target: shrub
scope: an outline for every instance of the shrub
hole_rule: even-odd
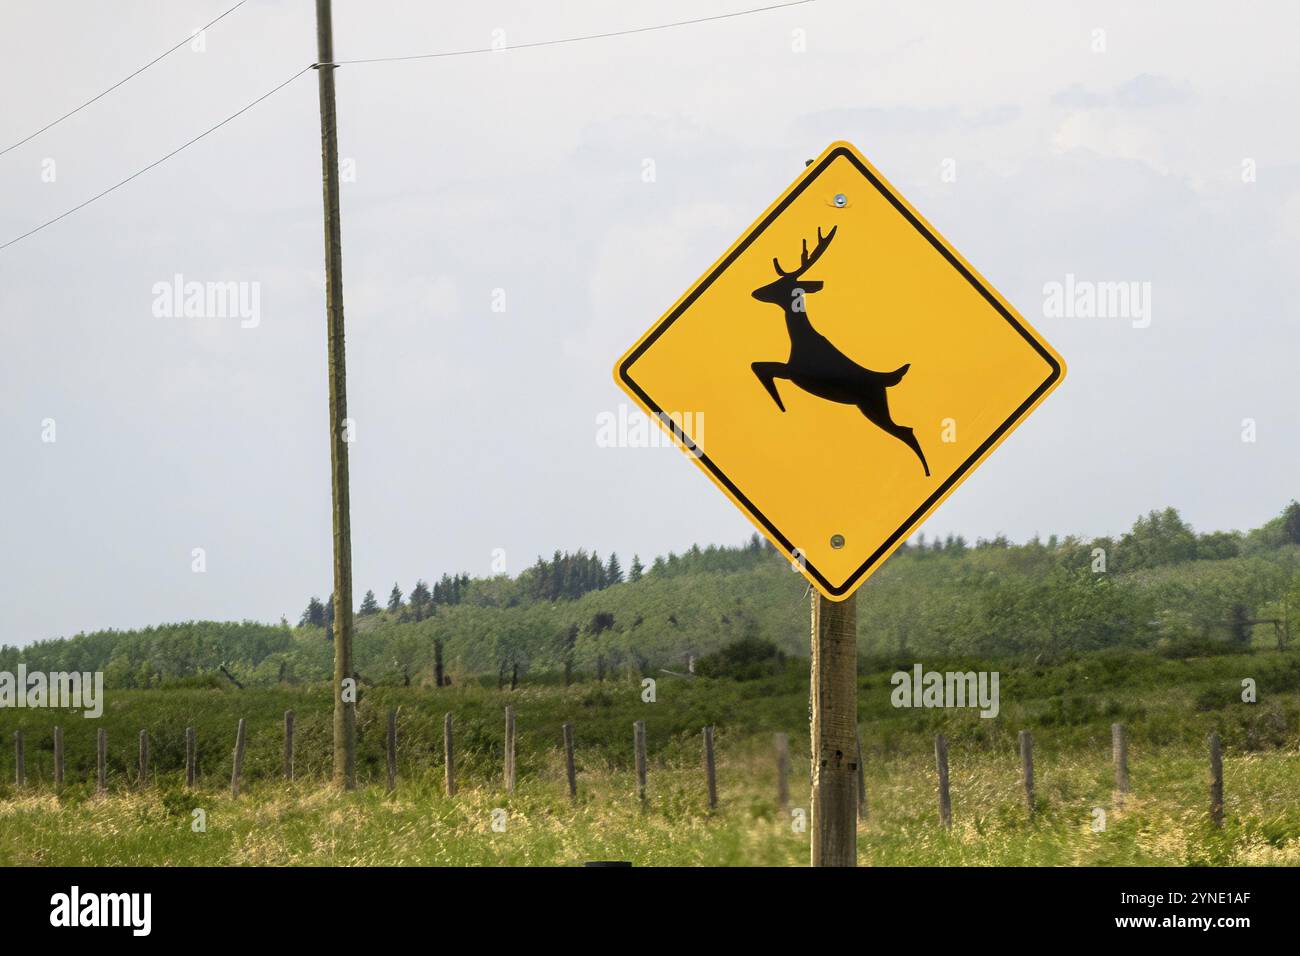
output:
[[[745,638],[731,643],[714,653],[700,658],[696,663],[696,673],[705,677],[723,677],[741,681],[756,680],[777,675],[784,669],[785,656],[773,642],[757,638]]]

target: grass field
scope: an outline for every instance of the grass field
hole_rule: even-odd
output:
[[[16,789],[11,747],[0,762],[0,864],[570,865],[596,859],[623,859],[642,865],[805,865],[809,835],[795,826],[797,811],[808,809],[806,664],[794,662],[782,673],[758,681],[660,679],[655,703],[645,703],[635,680],[573,686],[525,685],[513,692],[471,685],[452,689],[367,688],[359,706],[360,791],[341,795],[324,785],[329,765],[329,694],[322,686],[258,690],[178,689],[112,692],[100,721],[47,710],[0,712],[6,736],[21,727],[26,741],[27,787]],[[969,712],[894,709],[889,702],[891,662],[867,662],[859,687],[869,811],[858,832],[862,865],[1294,865],[1300,862],[1300,756],[1295,749],[1300,673],[1290,655],[1260,653],[1179,662],[1135,654],[1036,667],[1003,663],[1002,713],[990,721]],[[1209,825],[1204,736],[1213,729],[1225,739],[1225,828]],[[949,736],[954,820],[950,833],[938,825],[932,739],[939,730]],[[1110,722],[1129,727],[1132,793],[1120,806],[1111,791]],[[501,785],[503,708],[509,702],[519,714],[518,792],[508,800]],[[1024,727],[1035,736],[1037,807],[1031,818],[1024,804],[1014,735]],[[650,757],[649,798],[643,809],[634,794],[631,724],[645,719]],[[388,708],[399,708],[399,785],[394,795],[383,792],[383,733]],[[460,792],[451,800],[442,793],[442,715],[455,713]],[[699,732],[716,723],[720,806],[708,811]],[[232,801],[228,787],[235,724],[242,715],[250,726],[243,793]],[[297,713],[297,782],[280,781],[281,716],[286,708]],[[580,791],[576,804],[565,793],[559,725],[575,723]],[[791,734],[790,810],[779,808],[772,732]],[[198,731],[200,781],[193,794],[183,788],[183,727]],[[94,796],[94,735],[103,726],[109,735],[109,794]],[[52,787],[51,729],[64,726],[68,781],[61,794]],[[152,753],[149,787],[135,787],[136,740],[141,728],[150,730]],[[1240,680],[1256,679],[1260,701],[1242,703]],[[980,662],[935,662],[926,667],[957,669]],[[193,830],[195,808],[205,811],[206,831]]]
[[[557,769],[508,800],[498,787],[476,786],[447,799],[434,773],[403,782],[394,796],[375,786],[344,796],[313,782],[257,785],[233,801],[226,790],[206,789],[190,795],[176,786],[95,798],[82,786],[60,798],[45,790],[0,802],[0,862],[11,865],[574,865],[589,860],[624,859],[639,865],[804,865],[809,857],[808,838],[776,804],[774,770],[757,759],[723,761],[718,811],[707,811],[701,773],[680,769],[652,772],[648,805],[641,810],[624,774],[583,774],[580,800],[570,805]],[[1251,755],[1226,761],[1227,813],[1223,831],[1210,827],[1205,810],[1205,766],[1201,755],[1186,753],[1134,764],[1133,791],[1122,810],[1114,806],[1104,754],[1039,765],[1039,810],[1031,821],[1023,804],[1016,763],[987,756],[953,759],[954,827],[947,833],[937,823],[933,767],[922,759],[892,759],[874,764],[868,775],[869,818],[858,828],[861,865],[1300,865],[1300,803],[1295,798],[1296,754]],[[799,778],[791,784],[792,807],[807,809],[807,782]],[[206,812],[206,832],[193,832],[193,809]],[[1094,809],[1106,810],[1106,830],[1094,831]],[[505,809],[504,831],[493,830],[493,810]]]

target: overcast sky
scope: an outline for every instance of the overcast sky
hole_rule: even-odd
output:
[[[1067,358],[1065,384],[930,521],[925,531],[975,536],[1121,533],[1141,511],[1173,504],[1200,530],[1256,527],[1298,494],[1296,253],[1300,235],[1300,129],[1294,121],[1300,8],[1293,3],[886,3],[820,0],[794,8],[631,36],[457,58],[348,66],[337,71],[341,155],[356,171],[342,193],[356,595],[458,570],[487,575],[500,548],[512,574],[554,548],[616,550],[623,560],[747,537],[752,527],[674,448],[598,448],[596,418],[626,402],[611,380],[612,363],[831,140],[851,140]],[[0,643],[191,618],[295,620],[310,594],[326,595],[331,575],[319,134],[314,72],[121,190],[0,254]],[[312,3],[251,0],[206,33],[203,53],[187,46],[51,131],[0,157],[0,243],[75,205],[183,143],[315,60]],[[104,89],[230,6],[233,0],[6,1],[0,11],[0,149]],[[744,0],[626,4],[548,0],[462,4],[338,0],[334,8],[337,59],[469,49],[612,31],[744,9]],[[1150,320],[1044,316],[1045,285],[1075,281],[1151,283]],[[154,286],[187,281],[257,283],[259,318],[156,316]],[[205,549],[206,572],[192,572],[193,548]]]

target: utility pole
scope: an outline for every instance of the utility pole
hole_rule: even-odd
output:
[[[347,791],[355,788],[355,684],[345,697],[344,681],[353,681],[352,649],[353,619],[351,568],[350,521],[345,351],[338,160],[331,0],[316,0],[317,36],[317,64],[322,150],[328,365],[334,583],[334,617],[333,628],[334,656],[334,783]]]
[[[832,602],[815,591],[812,596],[811,706],[812,816],[811,864],[815,866],[856,867],[856,821],[858,776],[856,595],[851,595],[841,602]]]

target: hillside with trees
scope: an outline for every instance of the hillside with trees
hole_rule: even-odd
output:
[[[1036,538],[1024,543],[919,536],[896,553],[859,593],[859,641],[863,656],[1025,656],[1050,662],[1111,647],[1145,649],[1170,657],[1192,657],[1259,646],[1285,646],[1300,623],[1300,506],[1293,501],[1278,517],[1251,531],[1196,533],[1172,507],[1142,516],[1119,539]],[[808,654],[808,585],[778,553],[756,535],[739,547],[706,547],[655,558],[648,567],[635,555],[624,570],[619,555],[557,551],[516,575],[475,578],[461,572],[413,582],[408,592],[395,582],[383,603],[367,590],[358,609],[355,660],[360,677],[373,684],[435,685],[439,664],[448,681],[563,680],[565,673],[587,679],[615,673],[686,669],[688,662],[740,641],[764,642],[791,657]],[[251,686],[326,681],[332,670],[332,611],[326,589],[309,598],[297,624],[186,622],[129,631],[102,631],[0,649],[0,669],[104,671],[111,687],[150,687],[236,680]]]

